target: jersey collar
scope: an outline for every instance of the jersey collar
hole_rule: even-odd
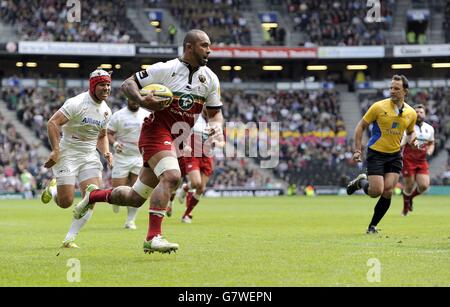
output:
[[[180,58],[177,59],[182,63],[182,64],[188,68],[191,73],[193,73],[200,69],[200,66],[196,67],[198,68],[193,68],[190,63],[189,63],[185,61],[180,57]]]

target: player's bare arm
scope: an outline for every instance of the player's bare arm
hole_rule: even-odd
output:
[[[112,167],[113,157],[110,151],[109,150],[109,143],[107,134],[106,129],[102,129],[99,133],[98,139],[97,142],[97,148],[101,154],[102,153],[108,163],[109,167]]]
[[[427,150],[427,154],[428,156],[432,156],[434,152],[435,146],[435,142],[433,141],[429,141]]]
[[[165,106],[166,99],[157,98],[153,95],[153,91],[149,91],[145,96],[140,95],[140,90],[137,82],[135,76],[131,76],[123,82],[121,87],[124,93],[128,99],[139,104],[140,106],[149,110],[156,111],[164,110]]]
[[[210,134],[210,135],[213,139],[213,143],[219,147],[223,147],[225,144],[223,133],[223,128],[224,120],[221,108],[207,108],[208,123],[211,129]]]
[[[67,123],[69,120],[61,111],[57,111],[50,119],[47,125],[48,135],[50,143],[52,150],[48,159],[44,165],[46,168],[50,168],[58,162],[60,149],[59,147],[60,137],[60,127]]]
[[[412,133],[408,134],[407,135],[407,143],[411,146],[417,149],[420,149],[420,143],[417,139],[415,132],[413,131]]]
[[[363,119],[361,119],[357,125],[355,129],[354,137],[355,143],[354,151],[353,156],[353,160],[360,162],[362,161],[362,138],[364,131],[368,128],[369,124]]]
[[[113,147],[116,153],[121,153],[123,150],[123,145],[117,141],[116,142],[115,136],[116,132],[109,129],[107,129],[107,133],[109,144],[111,144]]]

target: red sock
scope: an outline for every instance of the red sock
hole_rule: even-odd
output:
[[[197,205],[199,201],[198,199],[194,197],[192,192],[189,192],[187,196],[187,208],[183,216],[189,216],[192,211],[196,205]]]
[[[162,210],[158,208],[156,209],[152,208],[150,209],[149,218],[149,222],[148,231],[146,239],[148,241],[152,239],[154,237],[158,235],[161,235],[162,232],[161,227],[164,216],[164,211],[166,210],[162,209]]]
[[[411,198],[411,199],[421,194],[421,192],[420,194],[417,190],[417,188],[415,188],[410,196]]]
[[[102,190],[98,189],[100,190],[95,190],[90,193],[89,198],[89,204],[91,204],[97,202],[108,202],[109,204],[111,193],[112,193],[112,189]]]

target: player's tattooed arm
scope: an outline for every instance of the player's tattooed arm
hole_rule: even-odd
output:
[[[137,81],[135,76],[133,75],[124,81],[121,86],[122,90],[127,98],[128,99],[134,102],[141,104],[143,98],[140,94],[140,91],[139,84]]]
[[[140,90],[141,87],[135,76],[135,74],[124,81],[121,86],[122,90],[127,98],[128,99],[139,104],[142,107],[154,111],[159,111],[164,109],[164,104],[153,96],[153,91],[151,91],[144,96],[141,95]]]

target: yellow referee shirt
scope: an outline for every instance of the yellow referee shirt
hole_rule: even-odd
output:
[[[414,132],[414,128],[417,116],[416,112],[412,107],[405,103],[400,111],[390,98],[376,102],[371,106],[362,119],[369,124],[373,124],[371,132],[371,137],[368,144],[368,147],[376,151],[384,153],[394,153],[400,151],[400,143],[405,130],[407,131],[407,134]]]

